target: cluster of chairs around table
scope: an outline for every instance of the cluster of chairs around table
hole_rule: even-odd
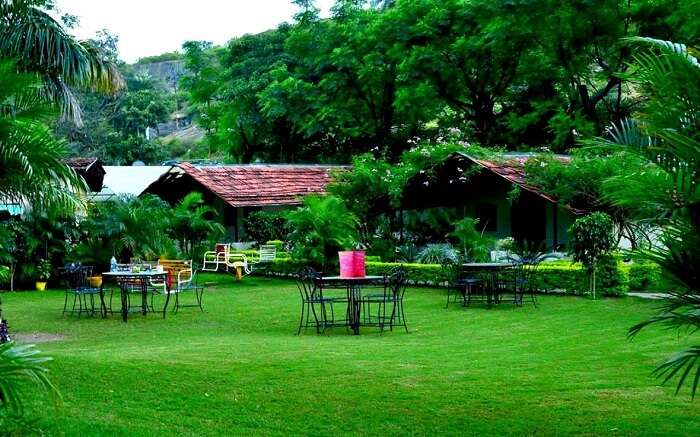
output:
[[[512,257],[502,262],[494,263],[473,263],[461,264],[453,262],[447,262],[442,265],[442,275],[446,279],[447,293],[446,309],[452,303],[460,303],[466,308],[475,302],[484,302],[490,305],[509,302],[517,306],[522,306],[525,299],[529,298],[534,307],[538,306],[537,295],[538,293],[536,275],[541,262],[546,259],[546,255],[539,254],[520,257]]]
[[[197,307],[203,311],[202,300],[204,287],[197,284],[197,273],[192,269],[192,260],[162,260],[155,262],[138,262],[130,264],[119,264],[116,272],[104,274],[97,283],[93,265],[70,264],[63,267],[60,272],[60,276],[66,283],[63,315],[70,314],[93,316],[99,312],[104,316],[108,313],[118,312],[124,314],[135,312],[165,312],[171,295],[173,300],[173,313],[184,307]],[[114,287],[105,288],[107,280],[115,285],[120,296],[121,307],[116,311],[112,310],[115,291]],[[139,275],[132,271],[133,265],[137,265],[142,269],[148,269],[153,275]],[[156,309],[155,299],[159,296],[166,296],[166,305],[161,309]],[[193,294],[192,298],[181,299],[180,295],[189,292]]]
[[[404,308],[404,299],[407,278],[402,266],[382,276],[371,276],[360,278],[325,277],[310,266],[301,270],[297,276],[297,284],[301,299],[301,313],[297,335],[304,329],[312,327],[319,333],[333,327],[343,327],[358,335],[360,327],[378,327],[382,332],[386,329],[392,330],[396,327],[402,327],[408,332]]]

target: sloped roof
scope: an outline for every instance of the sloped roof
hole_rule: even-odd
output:
[[[302,196],[314,193],[323,194],[331,180],[333,171],[348,168],[341,166],[309,165],[282,165],[262,164],[242,165],[196,166],[189,163],[182,163],[173,167],[149,187],[149,191],[159,185],[161,190],[167,186],[169,180],[184,177],[189,177],[233,207],[296,205],[302,203]]]
[[[95,163],[99,161],[99,159],[94,157],[74,157],[63,160],[66,164],[76,170],[86,170]]]
[[[456,152],[468,159],[486,169],[521,187],[521,188],[531,192],[551,202],[556,203],[557,201],[556,197],[546,193],[536,186],[526,184],[525,163],[534,156],[531,154],[504,154],[502,160],[496,161],[484,160],[478,159],[461,152]],[[556,159],[566,162],[570,161],[570,157],[563,155],[556,155]]]
[[[83,178],[92,192],[99,192],[102,187],[105,171],[100,160],[94,157],[75,157],[64,160],[64,162]]]
[[[501,160],[496,161],[479,159],[462,152],[456,152],[457,155],[464,157],[476,164],[488,170],[525,190],[535,194],[550,202],[555,203],[558,201],[556,197],[545,192],[540,188],[526,183],[525,163],[535,155],[529,153],[515,154],[504,154]],[[555,159],[559,160],[566,163],[570,162],[570,157],[566,155],[555,155]],[[568,206],[570,205],[562,205],[576,214],[582,213],[584,211]]]

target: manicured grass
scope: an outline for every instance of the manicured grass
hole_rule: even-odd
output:
[[[35,332],[61,334],[65,338],[38,345],[55,360],[49,364],[53,378],[64,395],[65,405],[57,412],[36,406],[30,411],[40,429],[49,434],[84,435],[342,435],[422,435],[437,434],[468,435],[523,434],[690,435],[700,429],[700,404],[691,402],[686,391],[674,397],[674,386],[661,387],[649,372],[671,352],[689,344],[672,333],[651,328],[632,342],[626,340],[627,328],[651,314],[657,303],[634,298],[593,301],[574,297],[541,297],[539,308],[510,306],[444,309],[444,291],[429,289],[409,289],[405,299],[411,333],[391,332],[380,335],[376,329],[365,329],[361,336],[349,336],[342,328],[323,336],[311,331],[295,337],[299,311],[298,296],[294,282],[248,277],[235,285],[229,276],[206,277],[219,283],[205,293],[205,312],[188,308],[166,318],[134,315],[126,325],[113,315],[109,319],[61,317],[62,291],[3,294],[3,309],[14,333],[26,335]]]

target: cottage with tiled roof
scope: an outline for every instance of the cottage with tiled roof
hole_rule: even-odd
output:
[[[499,159],[480,159],[458,151],[436,167],[413,178],[405,188],[402,205],[405,210],[422,210],[432,208],[453,207],[462,215],[478,218],[480,227],[484,234],[497,238],[512,237],[521,242],[555,248],[568,242],[567,230],[581,211],[559,203],[555,197],[526,183],[524,165],[533,154],[504,153]],[[570,159],[564,155],[557,155],[558,159],[565,161]],[[518,196],[512,195],[519,190]]]
[[[145,192],[156,194],[168,202],[175,203],[192,191],[201,192],[207,202],[219,211],[219,217],[230,232],[230,237],[240,241],[244,239],[243,222],[248,213],[258,210],[271,210],[300,205],[305,194],[324,193],[334,171],[340,171],[348,167],[323,165],[260,164],[236,165],[216,165],[196,166],[189,163],[181,163],[174,166],[147,188]]]

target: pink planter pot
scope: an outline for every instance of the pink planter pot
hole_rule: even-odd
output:
[[[339,251],[340,277],[365,277],[365,251],[359,250],[355,251]]]

